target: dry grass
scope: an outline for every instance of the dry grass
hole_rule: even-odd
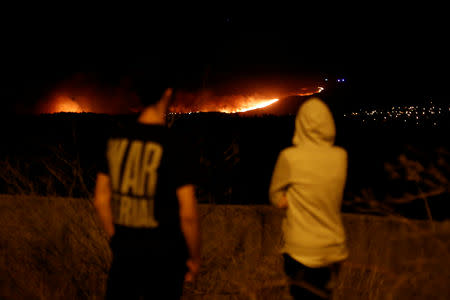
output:
[[[97,299],[103,296],[106,276],[111,258],[106,238],[96,221],[93,208],[87,199],[26,196],[0,196],[0,299]],[[344,221],[348,234],[350,257],[344,265],[336,292],[336,299],[450,299],[450,222],[420,222],[388,217],[378,217],[359,215],[344,215]],[[282,259],[278,252],[282,243],[280,228],[282,212],[267,206],[244,206],[200,205],[204,241],[203,258],[204,262],[197,283],[185,285],[184,299],[194,300],[201,299],[221,300],[238,299],[289,299],[285,278],[282,269]]]
[[[349,240],[350,256],[341,273],[340,284],[337,290],[337,299],[448,299],[450,295],[450,288],[448,284],[450,280],[450,222],[444,222],[412,221],[401,218],[391,217],[379,217],[355,215],[346,215],[345,220]]]
[[[8,299],[98,299],[102,298],[107,271],[109,267],[110,256],[105,235],[100,229],[94,217],[92,206],[88,200],[83,199],[34,197],[30,196],[0,196],[0,297]]]
[[[204,241],[203,256],[204,263],[197,284],[185,286],[185,299],[285,299],[287,291],[286,281],[281,271],[282,259],[272,246],[281,241],[279,234],[267,236],[268,224],[265,224],[265,214],[268,210],[264,207],[244,206],[203,205],[201,209],[202,221],[202,233]],[[276,227],[272,227],[277,231]]]
[[[80,156],[79,152],[70,153],[60,144],[56,146],[46,146],[45,151],[46,154],[38,157],[3,157],[0,161],[0,187],[1,191],[8,194],[31,195],[45,195],[71,197],[92,197],[92,183],[95,182],[96,170],[94,165],[89,168],[82,168]]]
[[[348,235],[350,257],[343,267],[334,299],[448,299],[450,291],[448,284],[450,280],[450,222],[411,221],[394,217],[378,217],[359,215],[344,215],[344,222]],[[286,287],[287,282],[282,270],[282,260],[279,253],[282,242],[280,227],[282,212],[266,206],[234,206],[204,205],[202,209],[205,245],[203,271],[197,283],[185,289],[186,299],[290,299]]]

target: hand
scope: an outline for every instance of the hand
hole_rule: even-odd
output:
[[[188,267],[188,271],[185,276],[185,282],[194,282],[195,279],[199,271],[200,267],[200,259],[188,259],[186,263],[187,267]]]
[[[285,193],[281,198],[278,204],[278,207],[281,208],[288,208],[288,203],[287,198]]]
[[[110,225],[112,226],[107,226],[107,228],[105,230],[109,239],[110,241],[115,233],[115,229],[113,224]]]

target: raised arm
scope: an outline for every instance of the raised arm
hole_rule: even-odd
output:
[[[111,189],[110,180],[109,176],[103,173],[98,173],[96,181],[95,191],[94,198],[94,205],[103,227],[110,238],[114,235],[114,228],[112,215],[111,204]]]
[[[193,281],[200,268],[201,258],[201,240],[197,200],[195,193],[195,186],[191,184],[187,184],[178,188],[176,192],[179,203],[181,228],[183,233],[189,250],[190,257],[187,262],[189,270],[185,277],[186,281]]]

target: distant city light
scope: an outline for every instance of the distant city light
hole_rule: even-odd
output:
[[[445,117],[450,118],[450,105],[441,105],[441,107],[428,102],[428,105],[414,106],[409,105],[401,106],[393,106],[388,108],[368,109],[360,109],[356,112],[352,112],[344,114],[344,117],[362,121],[364,124],[367,121],[385,123],[389,121],[399,121],[405,124],[414,124],[418,126],[429,124],[434,126],[438,126],[440,121]]]

